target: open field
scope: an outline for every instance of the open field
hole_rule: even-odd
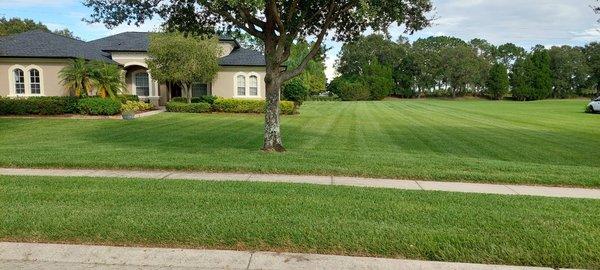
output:
[[[565,267],[600,268],[600,200],[559,199],[517,196],[489,195],[362,188],[262,183],[134,180],[86,178],[18,177],[0,177],[0,241],[86,243],[116,245],[151,246],[284,251],[373,256],[449,261]]]
[[[132,168],[220,171],[243,171],[275,173],[338,175],[464,181],[600,187],[600,115],[583,114],[585,100],[551,100],[535,102],[449,101],[436,100],[409,100],[374,102],[308,102],[301,109],[301,115],[283,117],[282,128],[288,152],[281,154],[266,154],[259,151],[262,141],[262,115],[207,114],[203,115],[166,113],[133,121],[52,119],[0,119],[0,166],[33,167]]]

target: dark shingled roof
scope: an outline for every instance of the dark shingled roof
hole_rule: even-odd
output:
[[[125,32],[122,33],[95,40],[89,42],[89,44],[92,44],[105,51],[137,52],[145,52],[148,50],[149,42],[149,32]]]
[[[83,58],[91,60],[98,60],[108,62],[113,62],[110,57],[110,54],[103,52],[83,41],[78,40],[47,32],[40,30],[34,30],[28,32],[6,36],[0,38],[0,57],[46,58]]]
[[[0,57],[18,57],[41,58],[83,58],[91,60],[99,60],[108,62],[112,62],[110,52],[147,52],[149,42],[148,40],[149,32],[126,32],[88,42],[85,42],[55,34],[37,30],[4,37],[0,37]],[[228,55],[219,60],[220,66],[265,66],[265,60],[264,55],[260,52],[252,50],[240,48],[239,44],[233,39],[221,37],[219,41],[234,43],[234,50]]]
[[[235,49],[228,55],[219,59],[219,65],[224,66],[266,66],[265,56],[260,52],[247,49],[239,48]]]

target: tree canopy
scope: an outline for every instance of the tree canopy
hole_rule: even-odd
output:
[[[467,42],[454,37],[440,36],[419,39],[411,43],[402,38],[395,42],[382,34],[372,34],[343,45],[336,67],[340,75],[327,90],[333,91],[343,99],[353,100],[362,99],[372,99],[373,95],[365,95],[373,90],[372,85],[363,83],[367,77],[365,71],[376,65],[380,65],[392,71],[392,75],[380,71],[378,77],[393,79],[394,83],[391,95],[407,98],[427,96],[434,97],[454,97],[467,95],[484,96],[494,99],[500,99],[506,95],[512,94],[515,99],[524,100],[542,99],[547,97],[564,98],[576,96],[591,96],[593,88],[597,89],[600,81],[600,43],[590,43],[585,48],[566,46],[548,48],[538,45],[529,51],[512,43],[508,43],[497,46],[483,39],[473,39]],[[510,70],[510,87],[506,86]],[[349,85],[360,86],[352,90]]]
[[[148,67],[152,74],[153,78],[160,82],[168,82],[175,83],[181,86],[185,93],[189,103],[191,103],[192,93],[192,87],[194,83],[207,83],[212,82],[219,69],[218,58],[221,53],[221,48],[216,37],[205,38],[190,36],[185,37],[182,33],[173,32],[169,33],[155,33],[150,36],[148,52],[149,58],[147,61]]]
[[[50,31],[47,26],[40,22],[36,22],[30,19],[26,19],[14,18],[8,19],[3,16],[0,20],[0,36],[16,34],[33,30],[40,30],[57,34],[71,38],[79,39],[79,37],[76,37],[73,32],[66,28],[64,29],[59,29],[54,31]]]

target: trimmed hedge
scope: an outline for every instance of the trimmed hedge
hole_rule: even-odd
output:
[[[203,102],[199,103],[192,103],[190,104],[182,102],[175,101],[171,101],[166,104],[166,110],[169,112],[174,112],[197,113],[207,113],[212,111],[212,106],[208,103]]]
[[[115,115],[121,112],[121,108],[122,104],[120,100],[118,99],[92,97],[90,98],[84,98],[79,100],[78,105],[79,112],[83,114],[96,115]]]
[[[197,97],[193,97],[191,100],[191,103],[208,103],[212,105],[218,98],[215,96],[206,95],[206,96]],[[174,97],[176,98],[172,98],[171,101],[176,102],[188,103],[187,102],[187,98],[183,97]]]
[[[0,115],[55,115],[77,113],[78,111],[77,105],[78,103],[78,98],[74,97],[31,97],[27,98],[0,98]]]
[[[218,98],[213,105],[213,109],[218,112],[233,113],[265,113],[266,109],[266,100],[256,100],[234,99],[231,98],[227,99]],[[282,114],[290,115],[294,114],[294,106],[293,102],[289,101],[280,101],[280,109]]]
[[[229,99],[220,98],[216,98],[212,105],[207,102],[194,103],[188,104],[187,101],[182,102],[181,99],[174,99],[166,104],[166,108],[168,112],[177,112],[200,113],[213,112],[211,111],[229,113],[265,113],[266,107],[266,102],[262,100]],[[282,114],[290,115],[294,114],[294,103],[290,101],[280,101],[280,109]]]

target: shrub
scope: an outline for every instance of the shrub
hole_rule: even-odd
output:
[[[84,98],[79,100],[78,107],[79,112],[83,114],[96,115],[115,115],[121,112],[121,108],[122,104],[119,99],[100,98],[96,97],[89,98]]]
[[[175,97],[171,99],[172,102],[176,102],[187,103],[187,99],[184,97]]]
[[[154,107],[152,104],[144,102],[138,101],[127,101],[126,103],[121,105],[121,111],[126,112],[134,112],[145,111],[153,109]]]
[[[218,98],[215,102],[213,106],[214,110],[219,112],[234,113],[264,113],[266,109],[266,101],[262,100],[229,99]],[[294,114],[294,106],[293,102],[287,101],[280,101],[280,109],[282,114]]]
[[[26,115],[30,114],[43,115],[56,115],[68,113],[77,113],[77,106],[78,98],[74,97],[30,97],[28,98],[4,98],[0,99],[0,115]]]
[[[282,93],[282,98],[285,100],[294,102],[299,105],[300,105],[306,100],[308,96],[309,90],[300,80],[295,79],[290,81],[283,86]]]
[[[194,96],[191,100],[191,103],[208,103],[212,105],[215,101],[217,98],[216,96],[206,95],[205,96],[195,97]],[[188,103],[187,102],[187,98],[183,97],[174,97],[176,98],[172,98],[171,101],[176,102]]]
[[[197,103],[192,103],[190,104],[182,102],[175,101],[171,101],[166,104],[166,110],[169,112],[174,112],[197,113],[204,113],[211,112],[212,108],[211,104],[203,102]]]
[[[327,90],[335,94],[345,101],[369,100],[371,96],[370,89],[364,85],[362,81],[353,77],[349,77],[343,76],[335,79],[330,83]]]
[[[136,95],[119,95],[118,98],[123,104],[125,104],[129,101],[138,102],[140,101],[138,96]]]

